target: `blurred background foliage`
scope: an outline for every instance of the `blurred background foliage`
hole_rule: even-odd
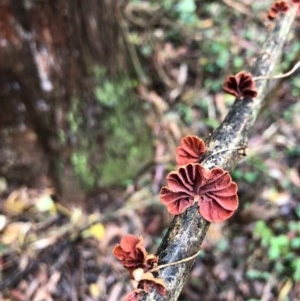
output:
[[[83,300],[120,300],[120,296],[130,290],[125,274],[111,256],[111,248],[126,233],[144,236],[150,251],[155,251],[171,219],[159,202],[158,194],[168,172],[175,169],[175,149],[181,138],[188,134],[194,134],[205,139],[220,125],[235,99],[223,93],[222,88],[225,76],[244,70],[248,72],[272,25],[266,18],[268,9],[273,1],[233,1],[168,0],[156,1],[128,0],[115,5],[114,1],[107,1],[106,15],[113,20],[113,28],[106,29],[106,16],[96,16],[100,25],[90,40],[92,50],[88,56],[86,39],[82,50],[76,49],[83,58],[84,71],[70,70],[71,82],[63,86],[69,91],[62,94],[60,84],[52,74],[54,90],[50,92],[40,91],[50,109],[41,115],[42,119],[51,121],[48,125],[54,132],[46,157],[38,160],[37,149],[23,147],[36,139],[44,144],[40,137],[50,136],[36,130],[42,123],[32,130],[35,136],[26,132],[30,126],[24,117],[32,108],[25,103],[25,109],[16,101],[17,123],[8,124],[7,120],[0,116],[2,126],[0,151],[2,202],[0,223],[2,234],[0,246],[3,262],[9,262],[9,268],[2,268],[0,282],[13,276],[11,267],[18,267],[19,255],[15,247],[30,245],[39,235],[32,235],[29,244],[25,238],[29,226],[56,217],[56,222],[45,228],[43,235],[49,242],[38,250],[30,250],[33,261],[46,262],[43,276],[49,279],[58,271],[61,275],[56,288],[52,290],[52,300],[70,300],[67,287]],[[179,300],[265,300],[293,301],[300,299],[300,208],[299,204],[300,194],[300,78],[298,71],[289,78],[270,81],[265,106],[250,134],[247,156],[231,174],[238,184],[240,202],[239,211],[225,224],[212,225],[202,247],[202,251]],[[288,70],[300,59],[299,22],[297,18],[285,45],[281,60],[277,65],[277,74]],[[25,294],[35,274],[25,264],[23,282],[15,280],[6,285],[2,297],[11,298],[12,294]],[[67,246],[57,243],[56,254],[51,252],[53,233],[58,234],[55,243],[66,240],[77,255],[57,265],[56,256]],[[82,228],[93,218],[93,214],[99,214],[101,235],[89,234],[96,240],[96,244],[81,235]],[[17,231],[23,235],[21,241],[4,230],[16,220],[26,223],[26,228]],[[50,185],[56,188],[56,196],[51,201],[34,193],[35,189]],[[39,13],[51,5],[46,1],[33,1],[32,5]],[[26,184],[34,192],[18,194],[18,198],[10,194]],[[47,288],[41,281],[36,280],[39,288],[31,293],[31,300]],[[82,15],[87,18],[91,11],[96,10],[94,1],[90,1]],[[101,42],[108,50],[102,53],[96,46],[102,30],[105,34]],[[13,111],[13,81],[10,90],[4,96],[10,100],[9,110]],[[68,285],[63,281],[82,272],[81,284],[76,276]],[[26,176],[38,172],[26,182],[20,171],[25,170]],[[1,82],[4,92],[6,78],[1,67]],[[12,158],[14,169],[7,167],[8,158]],[[48,171],[54,156],[54,174]],[[25,88],[16,92],[23,100]],[[47,260],[42,255],[40,249],[48,252]],[[16,158],[27,152],[19,164]],[[48,162],[43,168],[35,163]],[[110,35],[116,27],[115,40]],[[41,184],[35,179],[47,178]],[[78,267],[77,257],[84,261]],[[56,28],[49,32],[59,35]],[[62,224],[66,232],[58,231]],[[57,79],[66,78],[57,73]],[[12,255],[7,260],[8,249]],[[22,256],[26,259],[29,255],[25,252]],[[40,207],[31,206],[42,202]],[[78,286],[85,288],[79,293]],[[18,204],[17,214],[13,209]],[[71,236],[68,229],[74,229]]]

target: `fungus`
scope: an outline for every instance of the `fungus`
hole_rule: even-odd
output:
[[[166,290],[165,285],[162,279],[155,278],[152,272],[157,269],[158,256],[152,254],[148,254],[144,247],[144,241],[143,237],[137,237],[133,235],[126,235],[121,239],[120,243],[115,246],[113,250],[113,255],[119,260],[120,260],[124,267],[128,269],[130,275],[131,281],[135,289],[124,298],[125,301],[135,301],[139,300],[140,293],[144,291],[150,292],[149,291],[152,286],[159,294],[164,295],[166,294]]]
[[[140,293],[144,291],[141,289],[136,289],[132,291],[124,297],[123,301],[139,301],[140,299]]]
[[[144,241],[142,237],[137,237],[133,235],[127,235],[122,238],[120,243],[115,246],[113,250],[113,254],[117,259],[121,261],[122,265],[129,270],[132,277],[132,271],[138,268],[142,268],[146,270],[150,270],[152,268],[157,264],[158,260],[157,256],[150,254],[145,250],[144,245]]]
[[[257,96],[257,92],[253,78],[251,73],[246,73],[245,71],[241,71],[235,75],[231,75],[226,78],[223,87],[224,91],[238,98],[249,97],[249,98],[253,98]]]
[[[196,202],[198,202],[199,212],[203,218],[210,222],[221,222],[231,217],[238,206],[237,186],[232,180],[228,172],[219,167],[214,168],[210,170],[206,170],[203,166],[198,163],[190,164],[180,167],[178,171],[169,173],[167,177],[167,186],[162,187],[160,194],[160,199],[163,204],[167,206],[168,212],[174,215],[177,215],[182,213]]]
[[[228,172],[219,167],[211,169],[208,173],[208,180],[201,190],[200,194],[200,198],[198,199],[199,209],[201,216],[205,219],[210,222],[221,222],[230,218],[238,207],[237,184],[233,182]]]
[[[151,272],[145,272],[147,273],[143,273],[141,277],[138,281],[139,281],[139,283],[138,287],[142,288],[145,291],[149,293],[152,287],[153,288],[161,295],[164,296],[166,295],[166,288],[163,280],[159,278],[155,278]]]
[[[190,135],[181,139],[181,145],[177,147],[176,152],[176,159],[177,165],[185,165],[191,163],[195,163],[200,162],[201,158],[204,154],[206,151],[206,147],[204,141],[196,136]]]
[[[268,13],[268,19],[270,20],[274,20],[277,16],[278,14],[282,13],[286,13],[288,11],[289,7],[287,1],[278,1],[274,3],[273,4],[269,10]]]

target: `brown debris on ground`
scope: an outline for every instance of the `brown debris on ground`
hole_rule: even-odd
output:
[[[134,47],[139,50],[137,57],[131,57],[136,68],[142,65],[149,67],[148,81],[141,80],[136,90],[140,100],[144,102],[147,109],[146,123],[151,128],[155,155],[152,162],[142,168],[136,177],[127,187],[113,187],[87,196],[81,207],[73,207],[71,200],[57,201],[54,190],[49,188],[12,187],[4,178],[0,178],[0,301],[50,301],[59,300],[118,301],[131,290],[128,273],[112,255],[112,249],[125,234],[143,235],[148,253],[154,253],[165,230],[172,219],[159,201],[159,190],[164,185],[167,173],[175,168],[175,151],[182,137],[189,134],[206,138],[222,120],[233,100],[222,93],[223,79],[249,62],[261,42],[255,39],[255,35],[264,29],[263,9],[267,12],[267,7],[254,8],[254,1],[246,1],[242,5],[235,1],[201,5],[196,1],[195,13],[200,21],[192,26],[174,19],[170,10],[166,12],[161,6],[141,1],[129,3],[124,13],[128,27],[125,35],[129,41],[136,39]],[[300,299],[300,218],[299,195],[300,179],[299,76],[270,85],[269,106],[258,119],[248,145],[249,153],[232,174],[239,187],[240,206],[237,213],[226,223],[212,225],[202,247],[203,251],[198,258],[180,299],[192,301],[234,300],[295,301]],[[283,55],[286,68],[299,58],[294,43],[298,38],[295,32],[285,51],[295,56]],[[245,17],[248,25],[255,23],[247,33],[243,32]],[[227,18],[224,27],[217,14]],[[258,13],[254,16],[247,14],[250,8]]]

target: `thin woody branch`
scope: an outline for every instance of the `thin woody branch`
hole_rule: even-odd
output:
[[[258,81],[256,80],[269,79],[279,79],[287,77],[293,74],[300,66],[300,61],[298,61],[293,67],[291,70],[286,73],[270,76],[261,76],[253,78],[253,80]]]
[[[243,156],[239,149],[243,146],[247,144],[249,132],[255,121],[264,102],[265,95],[267,91],[267,80],[256,80],[256,86],[258,94],[254,99],[250,99],[236,100],[224,121],[208,140],[206,144],[208,147],[204,160],[203,167],[210,169],[218,165],[227,170],[232,170]],[[197,253],[208,230],[210,223],[200,217],[197,206],[193,206],[180,215],[175,216],[157,252],[160,265],[178,261],[191,256]],[[284,43],[290,30],[296,14],[296,7],[293,7],[278,20],[273,30],[269,32],[266,40],[252,67],[252,73],[254,77],[264,76],[268,76],[272,73],[277,62],[281,54]],[[154,289],[151,293],[145,294],[142,298],[143,301],[148,301],[153,300],[158,301],[169,300],[174,301],[178,299],[179,295],[193,265],[194,260],[190,260],[185,263],[177,265],[172,265],[158,271],[158,277],[164,280],[167,288],[167,296],[162,297]]]

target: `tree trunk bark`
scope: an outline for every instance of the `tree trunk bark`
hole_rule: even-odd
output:
[[[115,120],[116,116],[123,116],[124,111],[133,108],[136,113],[142,112],[141,106],[130,93],[133,85],[128,73],[124,71],[128,69],[119,23],[119,19],[122,1],[108,0],[47,0],[43,1],[23,0],[0,0],[0,95],[1,99],[0,122],[0,174],[9,181],[34,186],[49,185],[49,180],[65,200],[79,201],[87,191],[98,185],[115,184],[110,173],[112,163],[108,154],[111,150],[106,148],[118,142],[129,148],[146,132],[137,128],[145,128],[144,124],[135,127],[130,121]],[[115,134],[118,130],[111,125],[117,123],[124,128],[125,134]],[[116,99],[111,99],[114,95],[110,91],[115,89],[119,93]],[[121,140],[129,133],[136,138]],[[148,153],[145,149],[143,156]]]

